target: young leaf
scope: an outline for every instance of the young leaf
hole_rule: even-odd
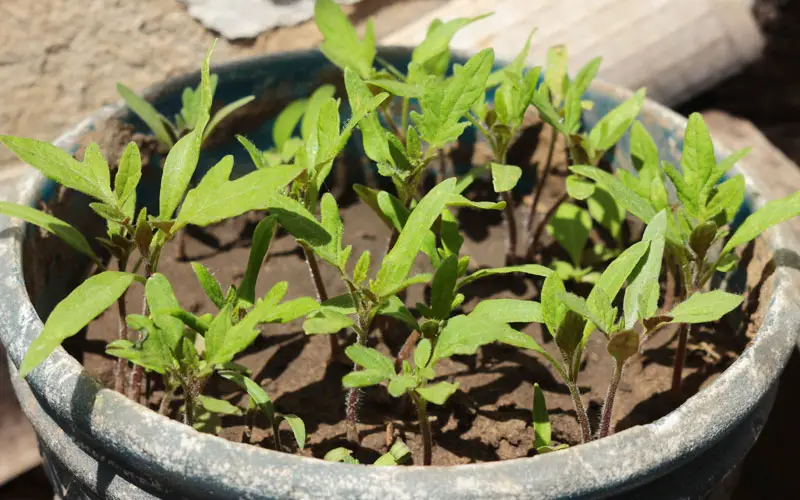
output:
[[[84,162],[77,161],[67,152],[49,143],[35,140],[4,135],[0,135],[0,141],[24,162],[33,167],[49,178],[68,188],[81,192],[110,205],[116,205],[116,200],[109,184],[107,167],[105,173],[101,173],[97,165],[92,163],[91,158],[84,158]]]
[[[370,254],[369,250],[365,250],[361,255],[358,260],[354,268],[353,273],[353,279],[354,283],[358,285],[365,281],[368,275],[370,264]]]
[[[259,314],[258,323],[287,323],[308,315],[320,309],[320,306],[317,301],[309,297],[299,297],[301,298],[292,299],[277,305]]]
[[[201,286],[205,292],[207,297],[220,309],[225,306],[225,297],[222,291],[219,283],[216,279],[206,267],[198,262],[192,262],[191,265]]]
[[[440,382],[435,384],[417,388],[416,391],[424,400],[439,405],[443,405],[452,394],[458,391],[459,383]]]
[[[119,161],[119,166],[114,181],[114,193],[118,201],[120,207],[124,206],[131,196],[135,199],[136,189],[142,176],[142,167],[140,153],[137,144],[133,141],[128,144]],[[133,214],[131,209],[131,213],[124,213],[128,217],[133,218]],[[135,208],[135,201],[132,207]]]
[[[419,343],[416,348],[414,352],[414,364],[418,371],[427,366],[429,360],[432,353],[432,346],[430,340],[424,337]]]
[[[72,291],[69,295],[56,306],[48,317],[43,329],[39,335],[34,339],[24,357],[19,370],[21,377],[25,377],[30,371],[42,362],[67,338],[74,335],[118,300],[136,278],[135,274],[107,271],[89,278]]]
[[[644,101],[645,93],[645,89],[640,89],[635,94],[605,115],[592,129],[589,134],[588,139],[589,143],[596,152],[604,152],[610,149],[619,141],[638,115]]]
[[[614,357],[619,366],[620,366],[631,357],[637,353],[639,349],[639,335],[634,329],[629,329],[618,332],[611,337],[607,345],[607,349],[610,355]]]
[[[412,330],[418,330],[420,327],[417,321],[405,305],[402,300],[395,295],[392,295],[378,310],[377,314],[379,315],[388,316],[402,322]]]
[[[567,311],[567,307],[560,301],[558,297],[561,293],[565,293],[566,289],[561,279],[553,273],[548,276],[545,280],[541,292],[541,303],[544,322],[552,336],[555,337],[560,325],[563,321]]]
[[[338,206],[333,196],[329,193],[325,193],[320,202],[320,206],[322,226],[330,236],[330,241],[324,245],[314,247],[315,253],[324,260],[344,272],[344,266],[340,265],[340,257],[343,250],[342,248],[343,226]]]
[[[551,442],[551,426],[545,400],[544,395],[538,384],[539,383],[535,383],[532,410],[533,418],[534,440],[534,448],[537,449],[543,446],[549,446]]]
[[[646,319],[652,316],[656,311],[659,292],[658,285],[663,255],[667,226],[667,211],[660,211],[651,221],[645,230],[642,241],[650,241],[647,258],[639,264],[633,273],[634,276],[625,291],[624,304],[625,327],[630,330],[639,319]]]
[[[431,287],[431,297],[430,301],[431,307],[432,319],[438,319],[445,320],[450,314],[452,305],[456,291],[456,281],[458,277],[458,260],[456,256],[450,256],[442,262],[434,275]]]
[[[586,180],[579,176],[575,175],[569,175],[566,179],[566,189],[570,197],[580,201],[589,198],[595,191],[595,184]]]
[[[409,448],[402,440],[398,439],[391,447],[389,451],[378,458],[373,465],[378,466],[390,466],[399,465],[406,462],[411,458],[412,454],[411,450]]]
[[[494,322],[505,323],[529,323],[533,322],[540,323],[544,323],[541,304],[535,301],[514,299],[488,299],[479,302],[469,315],[472,318],[485,318]]]
[[[393,362],[375,349],[370,348],[357,344],[353,344],[346,348],[345,353],[353,362],[366,369],[381,373],[386,378],[396,375]]]
[[[587,199],[587,205],[588,211],[592,218],[609,231],[611,235],[615,240],[619,241],[621,237],[621,232],[625,217],[625,210],[606,190],[601,188],[596,190],[591,197]]]
[[[287,422],[291,429],[295,440],[298,446],[301,450],[304,448],[306,437],[306,428],[302,419],[296,415],[291,414],[281,416]]]
[[[265,153],[261,152],[255,145],[245,137],[241,135],[237,134],[236,138],[242,145],[248,153],[256,169],[262,169],[269,166],[266,161],[264,157]]]
[[[147,303],[149,307],[151,315],[155,324],[165,335],[165,342],[169,349],[174,350],[178,344],[183,334],[183,322],[172,315],[173,311],[180,309],[180,305],[168,280],[163,274],[155,273],[148,278],[145,287],[145,292]]]
[[[590,215],[585,210],[571,203],[562,203],[557,209],[548,224],[547,229],[567,252],[576,268],[581,265],[581,258],[588,239],[592,224]]]
[[[582,96],[586,91],[598,72],[599,67],[602,61],[602,58],[598,57],[591,60],[587,63],[578,71],[572,84],[572,86],[577,92],[578,96]]]
[[[344,69],[349,67],[355,70],[365,79],[369,78],[374,71],[372,67],[376,52],[374,29],[370,20],[363,42],[358,36],[355,29],[341,9],[333,0],[317,0],[315,6],[315,18],[317,26],[324,38],[320,48],[325,56],[338,67]]]
[[[303,139],[307,140],[311,139],[312,133],[317,129],[319,114],[322,105],[335,95],[337,89],[332,85],[327,84],[319,87],[314,91],[308,99],[308,103],[304,114],[301,121],[301,135]]]
[[[512,190],[517,184],[522,174],[522,170],[518,166],[501,164],[492,162],[490,165],[494,190],[498,193]]]
[[[308,105],[308,99],[299,99],[292,102],[282,110],[276,119],[272,131],[272,137],[276,148],[280,149],[292,135],[305,111]]]
[[[303,329],[307,335],[324,334],[331,334],[354,325],[353,319],[341,313],[331,309],[323,307],[315,316],[308,319],[303,323]]]
[[[254,381],[248,377],[238,372],[232,371],[220,371],[219,374],[223,377],[235,383],[247,391],[251,399],[251,404],[254,404],[266,417],[271,424],[274,418],[274,408],[271,400],[264,389]]]
[[[445,83],[428,85],[421,101],[422,115],[412,110],[411,118],[419,130],[420,136],[426,140],[433,149],[440,147],[458,138],[468,125],[462,118],[469,110],[474,101],[483,95],[483,90],[494,60],[494,52],[490,49],[485,49],[468,60],[465,66],[455,68],[453,77]]]
[[[368,386],[377,385],[388,378],[385,373],[379,371],[367,369],[367,370],[352,371],[343,377],[342,382],[343,386],[347,388],[367,387]]]
[[[256,98],[251,95],[239,99],[225,106],[215,113],[213,117],[203,131],[202,138],[204,140],[208,138],[216,127],[226,118],[242,107],[254,100]]]
[[[745,220],[726,244],[720,255],[724,255],[732,251],[738,246],[748,242],[758,236],[771,227],[796,216],[800,214],[800,190],[784,198],[768,202],[761,208],[749,216]]]
[[[425,65],[435,58],[448,50],[451,41],[456,32],[475,21],[485,18],[491,14],[487,14],[471,18],[457,18],[447,22],[442,23],[438,23],[430,29],[426,37],[412,52],[412,62],[421,66]]]
[[[703,214],[706,219],[711,219],[721,213],[725,214],[725,222],[729,222],[734,218],[740,207],[744,199],[745,191],[745,181],[743,175],[737,175],[727,180],[716,187],[716,191],[710,199],[704,208]]]
[[[276,192],[296,178],[304,169],[300,166],[286,166],[281,168],[256,170],[234,181],[228,181],[227,178],[219,184],[201,182],[197,187],[189,191],[178,215],[173,232],[188,224],[204,226],[254,210],[265,209],[275,202],[279,196]]]
[[[660,175],[658,167],[660,163],[658,149],[652,137],[642,123],[638,120],[633,123],[631,128],[630,141],[630,150],[634,168],[639,174],[639,178],[642,184],[648,188],[653,178]]]
[[[240,298],[250,303],[255,302],[255,287],[262,264],[269,250],[271,240],[274,234],[277,223],[277,217],[273,215],[262,219],[257,225],[254,231],[250,252],[246,269],[240,286],[237,293]]]
[[[375,281],[371,285],[372,291],[380,297],[389,296],[387,292],[406,279],[421,246],[425,235],[446,206],[451,197],[456,181],[452,178],[444,181],[435,187],[423,197],[411,213],[395,244],[384,259]]]
[[[545,83],[550,91],[553,103],[556,107],[560,106],[564,95],[563,91],[566,87],[565,82],[567,78],[567,66],[568,58],[566,45],[557,45],[549,48],[547,54],[547,62],[545,76]]]
[[[523,264],[525,265],[512,266],[488,269],[481,269],[459,280],[457,286],[457,290],[480,279],[491,276],[513,273],[520,273],[534,276],[545,277],[551,274],[552,270],[544,266],[536,264]]]
[[[201,395],[197,398],[204,409],[210,412],[225,415],[241,415],[242,413],[241,409],[227,401],[204,395]]]
[[[166,119],[148,102],[139,96],[130,89],[121,83],[116,83],[117,91],[127,105],[150,129],[161,143],[170,149],[174,143],[172,136],[169,132],[165,123]]]
[[[718,163],[706,183],[702,188],[700,192],[701,199],[706,199],[713,188],[736,163],[748,155],[752,148],[748,147],[736,151]]]
[[[100,261],[81,232],[65,222],[44,212],[22,205],[0,201],[0,213],[11,217],[15,217],[37,226],[53,234],[61,239],[71,247],[82,254],[87,256],[96,262]]]
[[[358,465],[360,463],[356,458],[352,457],[352,451],[343,447],[339,447],[328,451],[322,460],[333,462],[338,462]]]
[[[694,293],[686,300],[675,307],[668,315],[672,317],[671,323],[687,323],[691,324],[712,322],[717,320],[736,308],[743,302],[743,296],[729,293],[719,290],[714,290],[706,293],[700,292]]]
[[[646,223],[650,222],[656,212],[649,202],[632,190],[627,187],[620,179],[596,167],[585,165],[576,165],[569,167],[571,171],[589,178],[593,180],[608,191],[611,196],[620,204],[637,217]]]
[[[682,169],[687,185],[691,187],[694,193],[699,193],[710,177],[716,165],[716,160],[711,137],[701,115],[695,112],[689,116],[684,136],[684,142],[681,160]],[[698,199],[699,205],[705,205],[706,199]]]

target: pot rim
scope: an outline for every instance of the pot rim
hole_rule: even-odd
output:
[[[769,231],[768,239],[776,264],[774,290],[758,335],[739,358],[711,384],[668,415],[650,424],[630,428],[606,438],[547,455],[488,463],[429,467],[362,467],[281,453],[204,434],[133,402],[112,390],[101,388],[83,371],[83,367],[60,347],[26,379],[39,406],[85,448],[96,448],[117,460],[117,465],[141,482],[142,473],[176,490],[234,492],[242,496],[301,497],[327,495],[333,497],[375,497],[389,495],[404,498],[425,494],[438,497],[531,497],[544,498],[624,491],[664,475],[698,455],[729,434],[754,409],[779,376],[794,347],[800,319],[800,274],[795,263],[800,246],[786,223]],[[15,384],[22,384],[16,370],[29,344],[44,327],[29,299],[22,274],[22,232],[5,217],[1,217],[0,228],[7,237],[0,240],[0,257],[7,264],[0,269],[0,289],[4,306],[0,312],[0,338],[7,349]],[[73,150],[77,140],[97,124],[125,109],[120,102],[102,108],[53,142],[60,147]],[[279,60],[320,57],[317,49],[251,57],[214,66],[216,72],[238,71]],[[758,178],[756,166],[743,159],[733,169],[746,177],[747,195],[754,208],[762,205],[772,197],[768,185]],[[687,119],[655,101],[646,100],[640,115],[682,135]],[[32,168],[19,183],[19,201],[34,202],[47,179]],[[197,79],[198,71],[177,77],[144,92],[149,99],[176,90]],[[625,100],[632,92],[598,80],[590,88]],[[381,54],[411,52],[403,47],[380,47]],[[726,147],[715,143],[717,154],[730,154]],[[28,413],[36,425],[36,415]]]

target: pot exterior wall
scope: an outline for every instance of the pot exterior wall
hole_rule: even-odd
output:
[[[22,275],[22,232],[0,217],[0,231],[8,237],[0,240],[0,339],[8,351],[14,388],[23,408],[36,430],[51,479],[62,498],[114,499],[193,498],[440,498],[461,499],[494,498],[687,498],[692,499],[727,498],[739,464],[757,438],[772,406],[777,380],[793,349],[799,321],[800,272],[787,265],[797,256],[795,239],[783,229],[772,230],[770,240],[778,267],[770,305],[756,340],[728,370],[709,386],[672,413],[654,423],[625,430],[606,439],[540,457],[446,468],[399,467],[381,468],[334,464],[234,443],[199,433],[100,387],[82,372],[81,366],[60,347],[24,381],[15,372],[28,346],[43,327],[32,301],[43,315],[57,298],[53,294],[29,299]],[[218,95],[227,101],[250,93],[282,101],[306,95],[333,73],[317,51],[250,59],[216,68],[219,78]],[[678,164],[685,119],[649,100],[642,111],[642,120],[658,144],[662,158]],[[597,81],[588,92],[596,106],[583,117],[589,127],[631,93]],[[181,88],[198,80],[195,73],[166,83],[148,95],[159,109],[169,116],[179,104]],[[80,137],[121,109],[120,105],[105,108],[58,140],[57,145],[75,151]],[[53,194],[52,184],[33,173],[20,184],[20,200],[29,204]],[[747,176],[749,205],[754,207],[764,203],[771,193],[744,162],[736,168]],[[410,56],[406,49],[384,49],[382,55],[394,64],[404,66]],[[200,171],[231,151],[221,145],[206,152]],[[270,121],[247,134],[258,144],[269,144]],[[617,168],[629,168],[627,138],[618,147],[614,159]],[[237,165],[249,162],[237,149]]]

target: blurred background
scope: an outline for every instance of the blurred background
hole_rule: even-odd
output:
[[[598,55],[604,57],[599,78],[631,88],[646,86],[649,96],[685,114],[698,110],[705,114],[715,138],[734,149],[752,144],[762,161],[793,165],[800,160],[800,4],[785,0],[451,0],[345,0],[345,10],[360,27],[372,16],[380,44],[412,45],[423,38],[430,20],[472,16],[494,11],[494,15],[461,31],[452,42],[455,49],[470,51],[492,46],[501,58],[510,59],[535,27],[530,64],[541,64],[548,46],[567,44],[572,70]],[[0,0],[0,132],[50,141],[98,107],[118,100],[114,83],[123,82],[137,92],[166,79],[195,69],[213,38],[219,37],[214,63],[256,55],[315,47],[322,40],[313,22],[313,0]],[[784,376],[781,391],[764,434],[746,461],[735,499],[800,498],[800,489],[793,478],[794,454],[800,443],[796,427],[798,399],[790,390],[800,379],[800,362],[795,354]],[[39,461],[35,436],[15,404],[2,354],[0,358],[0,500],[53,498]],[[11,186],[19,165],[6,149],[0,150],[0,188]]]

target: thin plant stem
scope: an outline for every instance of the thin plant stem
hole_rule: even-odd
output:
[[[282,444],[280,434],[280,428],[279,430],[280,423],[276,418],[272,423],[274,447],[276,451],[282,451]]]
[[[601,438],[606,437],[612,431],[611,424],[616,393],[617,393],[619,384],[624,368],[624,364],[621,364],[615,360],[615,364],[614,369],[602,410],[600,426],[598,437]]]
[[[248,444],[253,444],[253,436],[255,423],[256,413],[256,409],[251,400],[246,411],[245,418],[244,438]]]
[[[425,401],[415,393],[412,392],[412,398],[417,409],[419,424],[423,442],[423,466],[430,466],[432,462],[432,438],[430,424],[427,414]]]
[[[162,415],[168,415],[170,406],[170,403],[172,399],[172,390],[166,389],[160,402],[158,413]]]
[[[184,423],[189,426],[192,426],[194,422],[194,396],[191,390],[187,386],[184,390],[185,395],[184,400]]]
[[[402,362],[410,357],[413,349],[420,337],[420,333],[415,329],[407,338],[404,343],[400,350],[396,359],[395,366],[396,371],[400,370],[402,366]]]
[[[540,223],[537,227],[532,239],[526,255],[526,260],[532,260],[535,254],[542,235],[545,228],[555,212],[562,203],[567,200],[569,194],[565,192],[550,208]]]
[[[350,388],[346,397],[346,429],[347,439],[353,443],[359,444],[360,442],[357,425],[358,419],[358,411],[360,403],[360,389],[356,388]],[[366,337],[370,327],[364,319],[363,311],[358,310],[358,315],[357,328],[357,341],[359,345],[366,345]],[[353,371],[358,371],[361,367],[356,363],[353,368]],[[353,290],[351,288],[351,293],[354,297],[354,301],[358,304]]]
[[[117,306],[119,315],[118,336],[118,340],[127,340],[128,334],[126,320],[127,315],[126,306],[126,293],[123,293],[117,301]],[[121,357],[117,358],[115,374],[115,391],[124,394],[125,392],[125,387],[127,367],[127,361]],[[127,265],[127,257],[118,260],[118,267],[120,272],[125,272]]]
[[[388,107],[380,106],[381,112],[392,131],[398,138],[401,142],[405,143],[405,135],[403,130],[401,130],[395,122]]]
[[[141,385],[144,374],[144,368],[140,365],[136,365],[132,374],[129,389],[129,398],[137,402],[140,402],[141,392]],[[151,275],[157,271],[158,261],[158,251],[156,251],[151,260],[145,259],[145,280],[149,279]],[[148,316],[148,304],[145,296],[143,297],[142,310],[142,316]]]
[[[510,191],[506,191],[502,193],[502,199],[506,202],[505,210],[504,208],[508,228],[506,242],[506,255],[505,259],[507,264],[516,264],[516,250],[518,245],[517,224],[513,206],[513,200]]]
[[[525,227],[526,234],[531,234],[533,229],[533,224],[540,199],[551,170],[557,136],[557,130],[552,128],[551,138],[545,163],[541,178],[537,179],[537,184],[532,203],[530,212]],[[529,244],[534,240],[531,237]]]
[[[585,443],[591,440],[591,430],[587,413],[583,405],[580,394],[576,384],[572,382],[567,383],[573,404],[581,430],[581,442]]]
[[[680,324],[679,337],[673,367],[673,373],[671,389],[672,396],[676,401],[681,397],[682,387],[682,374],[684,366],[689,335],[695,335],[697,325]]]
[[[408,126],[409,104],[409,98],[404,96],[402,103],[401,127],[404,132],[408,130]]]
[[[311,278],[314,284],[319,303],[324,303],[329,297],[324,282],[323,282],[316,257],[308,246],[303,244],[301,245]],[[338,341],[338,334],[332,334],[328,336],[330,344],[330,361],[336,361],[343,358],[343,352]]]

